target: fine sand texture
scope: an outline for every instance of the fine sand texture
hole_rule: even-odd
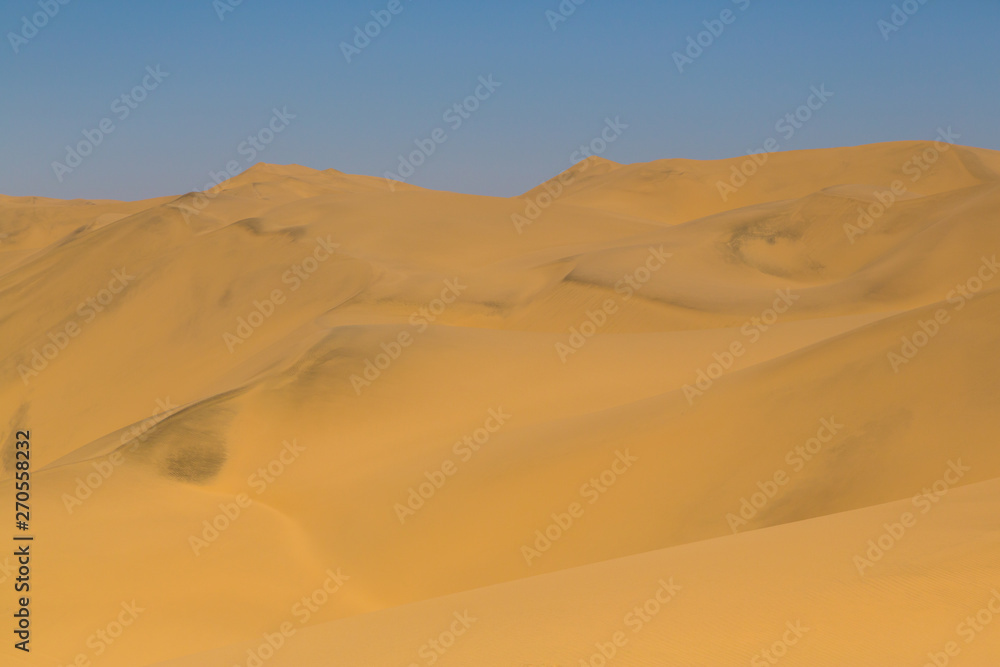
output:
[[[310,667],[849,666],[952,665],[994,667],[1000,663],[1000,186],[1000,153],[932,142],[897,142],[714,161],[671,159],[629,166],[591,157],[520,197],[496,198],[442,192],[329,170],[259,164],[211,191],[133,202],[0,197],[0,487],[13,526],[16,431],[31,431],[32,653],[5,650],[0,664],[64,667]],[[6,548],[0,558],[0,628],[9,639],[18,559]]]

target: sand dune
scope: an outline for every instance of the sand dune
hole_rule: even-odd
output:
[[[781,664],[811,666],[920,664],[941,656],[952,641],[958,649],[955,664],[991,666],[1000,650],[1000,635],[975,617],[990,618],[1000,606],[996,560],[1000,543],[994,527],[1000,488],[995,481],[955,490],[877,560],[860,575],[854,558],[867,559],[868,542],[884,536],[883,522],[897,523],[901,514],[921,512],[906,500],[783,526],[636,555],[305,628],[291,617],[285,642],[274,630],[239,645],[163,663],[163,667],[196,667],[247,663],[252,655],[268,654],[267,636],[283,644],[267,665],[328,665],[331,655],[344,664],[398,665],[423,664],[436,655],[444,665],[562,665],[601,664],[600,658],[609,655],[608,664],[649,665],[702,665]]]
[[[478,198],[297,166],[259,165],[209,191],[131,203],[0,197],[0,424],[33,433],[37,650],[26,664],[69,665],[79,656],[103,665],[250,665],[266,633],[294,629],[266,664],[425,665],[436,651],[423,645],[457,623],[463,631],[433,662],[444,665],[578,665],[623,632],[613,663],[627,665],[750,665],[799,620],[810,628],[781,658],[782,665],[919,664],[954,639],[966,665],[990,665],[1000,642],[988,627],[967,644],[955,626],[987,604],[1000,581],[994,566],[1000,456],[994,444],[998,401],[1000,153],[930,142],[899,143],[773,154],[737,187],[733,176],[749,158],[622,165],[592,158],[518,198]],[[862,577],[853,558],[908,508],[919,521]],[[640,635],[623,618],[672,577],[682,588]],[[113,643],[93,637],[116,619],[124,604],[143,609]],[[13,494],[13,440],[6,438],[2,490]],[[945,485],[933,503],[912,498]]]

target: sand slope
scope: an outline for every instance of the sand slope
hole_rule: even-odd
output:
[[[922,664],[954,642],[959,650],[954,663],[986,667],[994,664],[1000,645],[994,621],[981,625],[974,617],[988,618],[1000,608],[1000,573],[997,562],[1000,539],[993,520],[1000,507],[1000,486],[995,481],[955,490],[925,515],[908,500],[729,537],[631,556],[306,628],[292,621],[290,634],[267,664],[304,666],[338,664],[383,666],[427,663],[429,655],[448,665],[555,665],[601,664],[600,656],[612,656],[608,664],[645,665],[720,665],[779,664],[810,666]],[[245,663],[274,637],[274,630],[243,644],[160,664],[164,667],[204,667]],[[919,522],[861,575],[853,559],[867,558],[868,542],[885,534],[884,523],[896,523],[906,511],[920,516]],[[452,628],[456,613],[467,621]],[[452,631],[461,632],[450,647]]]
[[[989,517],[996,508],[998,373],[1000,154],[919,141],[829,150],[775,154],[735,193],[722,198],[719,188],[746,159],[621,165],[592,158],[521,198],[500,199],[431,191],[328,170],[259,165],[209,192],[128,203],[0,198],[0,425],[32,431],[37,592],[33,664],[64,665],[82,655],[98,664],[229,664],[290,617],[298,633],[269,664],[320,664],[335,649],[348,664],[431,664],[415,651],[452,612],[479,607],[484,617],[440,664],[575,665],[615,632],[616,620],[661,577],[675,576],[685,589],[669,606],[670,622],[629,642],[617,664],[744,664],[800,617],[816,627],[783,661],[789,664],[916,664],[954,629],[953,615],[998,584]],[[948,499],[918,524],[896,564],[861,579],[850,560],[891,516],[941,479]],[[145,611],[99,655],[92,636],[132,601]],[[965,665],[997,651],[986,632],[963,652]],[[13,494],[11,436],[1,450],[3,494]],[[338,590],[313,609],[294,605],[329,581]]]

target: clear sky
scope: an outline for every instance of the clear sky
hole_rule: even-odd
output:
[[[400,169],[399,156],[434,145],[407,180],[423,187],[504,196],[521,193],[569,166],[581,146],[601,137],[608,118],[620,124],[601,154],[618,162],[634,162],[673,157],[712,159],[744,154],[773,137],[786,150],[935,137],[940,126],[951,126],[962,144],[1000,149],[1000,4],[994,0],[913,0],[893,1],[718,0],[691,2],[656,0],[584,0],[538,0],[487,0],[440,2],[425,0],[292,1],[234,0],[7,0],[0,11],[0,194],[133,199],[198,190],[233,163],[241,170],[256,162],[291,163],[378,176]],[[775,125],[824,85],[832,98],[813,97],[808,121]],[[679,68],[675,57],[702,33],[703,50]],[[344,51],[366,24],[379,18],[388,25],[368,25],[375,37]]]

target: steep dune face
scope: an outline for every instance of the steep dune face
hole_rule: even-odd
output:
[[[955,490],[932,511],[922,516],[909,499],[746,534],[650,552],[309,627],[292,626],[290,640],[267,664],[309,667],[326,665],[332,653],[349,665],[425,664],[435,654],[444,664],[492,666],[602,664],[649,665],[705,665],[780,664],[831,667],[847,664],[869,667],[898,664],[933,665],[951,650],[956,662],[986,667],[1000,651],[1000,637],[986,621],[1000,609],[997,561],[1000,550],[993,517],[1000,508],[1000,489],[995,481]],[[242,664],[266,642],[263,638],[161,664],[165,667],[208,667],[224,664]],[[868,561],[869,541],[883,538],[885,527],[907,513],[920,515],[920,521],[875,562]]]
[[[886,664],[902,654],[902,643],[875,651],[876,632],[859,633],[852,605],[891,609],[908,599],[899,582],[873,592],[871,579],[843,583],[854,566],[821,550],[836,535],[860,539],[860,553],[883,515],[938,484],[962,502],[923,525],[901,565],[915,590],[968,597],[995,544],[979,535],[1000,471],[996,446],[1000,299],[998,153],[937,143],[908,142],[772,155],[733,193],[720,188],[747,159],[621,165],[592,158],[522,197],[503,199],[436,192],[328,170],[260,165],[210,191],[133,203],[0,199],[0,262],[0,422],[6,431],[32,430],[39,570],[48,580],[35,596],[37,608],[59,610],[36,619],[53,665],[96,654],[87,639],[131,600],[149,611],[99,657],[103,664],[245,664],[262,636],[289,622],[295,633],[269,664],[320,664],[334,645],[358,664],[426,664],[400,626],[431,632],[430,620],[447,606],[484,608],[495,623],[447,658],[453,664],[576,664],[607,639],[595,608],[620,606],[641,593],[637,576],[685,570],[696,581],[721,572],[727,588],[683,589],[669,624],[696,632],[651,631],[621,655],[622,664],[725,664],[748,660],[803,609],[830,631],[788,664]],[[741,609],[774,588],[788,591],[730,642],[707,637],[722,602]],[[950,621],[928,604],[916,611],[910,637],[948,635]],[[0,453],[4,493],[13,492],[11,437]],[[941,561],[951,539],[964,548],[956,569]],[[505,631],[526,638],[523,652],[503,639]]]

